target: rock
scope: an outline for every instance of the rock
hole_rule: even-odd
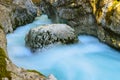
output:
[[[6,49],[6,39],[5,34],[1,27],[0,28],[0,80],[43,80],[41,79],[46,80],[47,78],[45,76],[35,71],[30,70],[26,70],[22,68],[18,67],[11,62],[8,56]]]
[[[47,80],[47,78],[45,76],[34,70],[26,70],[22,68],[18,67],[12,63],[8,56],[6,47],[7,47],[6,33],[11,32],[17,27],[19,26],[17,25],[23,25],[33,21],[36,16],[36,7],[32,4],[31,0],[0,0],[0,80]]]
[[[32,0],[32,1],[35,5],[39,6],[41,2],[41,0]]]
[[[10,15],[11,10],[10,10],[4,6],[0,4],[0,25],[6,33],[8,32],[12,32],[13,30],[11,20],[11,15],[10,17],[11,13]]]
[[[108,44],[113,47],[118,48],[116,49],[120,49],[120,36],[119,38],[120,34],[120,1],[118,0],[108,0],[110,1],[104,0],[100,0],[98,3],[97,1],[98,5],[98,9],[96,6],[95,12],[96,14],[95,15],[97,23],[98,25],[99,23],[97,31],[98,37],[100,40]]]
[[[18,67],[12,63],[8,56],[6,49],[6,39],[4,31],[1,29],[1,26],[0,29],[0,80],[56,80],[54,76],[53,78],[53,75],[49,76],[48,78],[43,75],[40,73],[34,70],[26,70],[22,68]]]
[[[28,23],[32,22],[37,15],[37,7],[33,4],[31,0],[0,0],[0,24],[4,30],[6,32],[4,33],[13,32],[13,30],[17,27],[21,25],[24,25]]]
[[[51,74],[49,75],[47,80],[58,80],[53,76],[55,75]]]
[[[59,43],[67,44],[74,43],[78,41],[77,35],[75,35],[74,30],[75,29],[73,29],[69,26],[65,24],[51,24],[49,25],[45,25],[34,28],[32,28],[26,36],[25,40],[26,44],[26,46],[30,47],[32,50],[37,50],[35,49],[46,47],[46,46],[51,44],[61,42]]]
[[[83,33],[90,34],[96,36],[97,34],[96,28],[97,30],[96,23],[94,17],[94,15],[92,13],[92,9],[91,5],[90,5],[88,0],[41,0],[44,2],[40,4],[42,5],[41,6],[43,10],[54,22],[63,23],[70,25],[71,27],[75,29],[75,33],[78,34],[85,34]],[[50,8],[52,9],[49,9]]]
[[[69,25],[73,28],[75,29],[75,33],[78,34],[87,34],[92,35],[98,37],[101,41],[106,43],[116,48],[120,49],[120,15],[120,0],[41,0],[44,2],[41,5],[41,6],[46,14],[50,15],[50,18],[54,21],[56,21],[60,23],[65,23]],[[51,9],[47,8],[50,7],[51,7]]]
[[[7,42],[6,38],[5,33],[0,25],[0,48],[5,49],[3,50],[7,53],[7,48],[6,50],[7,46]],[[7,55],[8,54],[6,54],[6,55]]]

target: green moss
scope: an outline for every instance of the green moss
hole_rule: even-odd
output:
[[[114,4],[108,8],[108,12],[106,13],[106,17],[105,18],[107,23],[110,24],[111,24],[111,19],[110,19],[112,15],[113,17],[114,10],[116,9],[116,5],[120,4],[120,2],[117,0],[116,0],[112,3]]]
[[[0,23],[0,29],[3,29],[2,25]]]
[[[26,70],[29,72],[33,72],[39,74],[39,75],[44,77],[46,76],[41,73],[35,70]]]
[[[110,22],[112,22],[110,18],[113,14],[114,10],[110,10],[112,11],[108,11],[106,14],[106,17],[105,18],[107,23],[110,24],[112,23]]]
[[[6,70],[6,61],[5,59],[6,57],[7,59],[6,54],[2,48],[0,48],[0,79],[7,77],[9,80],[11,80],[10,73],[10,72]]]

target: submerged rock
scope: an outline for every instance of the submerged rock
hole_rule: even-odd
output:
[[[78,41],[77,35],[75,35],[74,30],[75,29],[73,29],[69,26],[65,24],[48,24],[50,25],[45,25],[34,28],[32,28],[26,36],[25,40],[26,44],[26,46],[30,47],[32,50],[37,50],[35,49],[46,47],[46,46],[51,44],[61,42],[59,43],[67,44],[74,43]]]

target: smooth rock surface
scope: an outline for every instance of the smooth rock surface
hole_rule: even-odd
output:
[[[32,28],[26,36],[25,41],[26,41],[26,45],[32,49],[32,50],[45,47],[48,45],[60,42],[60,43],[67,44],[74,43],[78,41],[77,35],[75,35],[74,30],[75,29],[73,29],[69,26],[65,24],[48,24],[50,25],[45,25],[34,28]]]

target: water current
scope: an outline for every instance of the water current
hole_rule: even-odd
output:
[[[44,50],[37,53],[33,53],[28,49],[30,48],[25,47],[25,39],[24,41],[25,36],[31,28],[36,27],[40,25],[46,24],[50,24],[52,23],[50,19],[45,15],[40,16],[42,17],[37,17],[34,22],[31,23],[24,26],[22,26],[16,29],[13,33],[7,34],[7,46],[8,54],[13,63],[20,67],[22,67],[26,69],[33,69],[37,70],[47,76],[50,74],[52,74],[59,80],[120,80],[120,52],[119,52],[100,42],[99,41],[97,38],[90,36],[84,35],[80,35],[79,38],[79,43],[75,44],[67,45],[56,45],[50,48]]]

